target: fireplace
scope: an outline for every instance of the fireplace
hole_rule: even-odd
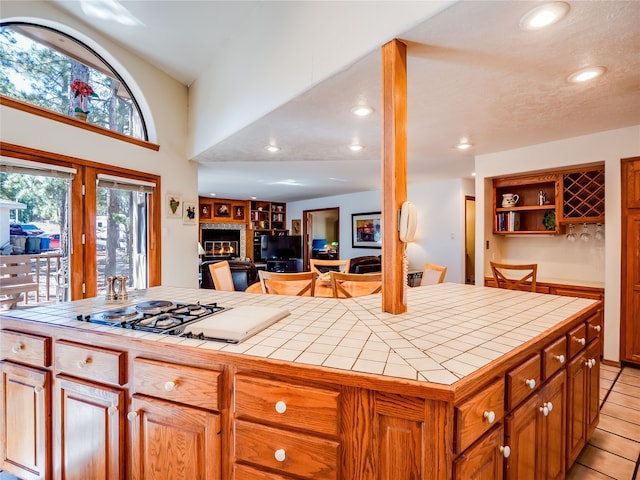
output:
[[[203,224],[201,227],[201,240],[205,253],[202,260],[228,260],[240,257],[246,257],[246,225],[224,224]]]

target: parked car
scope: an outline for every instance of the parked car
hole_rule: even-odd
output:
[[[38,228],[35,224],[25,223],[10,223],[10,235],[27,236],[37,236],[41,235],[45,232]]]
[[[44,235],[50,239],[49,249],[56,249],[60,248],[60,234],[55,233],[57,234],[52,234]]]

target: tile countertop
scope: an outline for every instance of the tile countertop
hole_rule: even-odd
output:
[[[450,385],[571,316],[594,304],[593,300],[450,283],[411,288],[407,292],[408,311],[400,316],[381,312],[381,294],[342,300],[338,299],[254,294],[171,287],[158,287],[131,292],[128,302],[108,302],[102,297],[44,306],[4,311],[0,312],[2,316],[95,330],[153,341],[164,342],[293,362]],[[217,303],[225,307],[244,305],[263,305],[288,309],[291,315],[239,344],[231,344],[167,336],[81,322],[73,319],[78,315],[91,314],[152,299],[185,302]]]

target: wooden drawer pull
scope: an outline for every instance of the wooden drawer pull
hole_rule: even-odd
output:
[[[164,387],[165,391],[170,392],[174,390],[176,388],[177,384],[175,381],[167,381],[164,385]]]
[[[565,356],[561,354],[555,357],[559,362],[560,364],[564,364],[565,362]]]
[[[283,401],[277,401],[275,405],[275,409],[279,414],[283,414],[286,412],[287,406],[285,402]]]
[[[492,424],[495,420],[495,412],[493,411],[485,411],[483,414],[483,418],[487,419],[490,424]]]
[[[599,333],[600,331],[601,333],[601,326],[599,325],[590,325],[590,327],[594,330]]]
[[[510,447],[508,446],[501,446],[500,448],[500,452],[502,453],[504,458],[509,458],[510,454]]]
[[[275,459],[279,462],[284,462],[286,458],[286,454],[284,449],[279,449],[277,450],[276,450],[274,455]]]
[[[130,421],[134,421],[138,416],[138,412],[134,411],[129,411],[127,415],[127,419]]]
[[[533,390],[535,388],[536,384],[536,383],[535,379],[526,379],[525,382],[528,387]]]
[[[115,415],[118,411],[118,407],[114,405],[111,405],[113,406],[108,407],[107,412],[109,416],[111,416]]]
[[[19,344],[12,346],[11,351],[15,354],[19,354],[23,347],[23,345]]]
[[[586,339],[584,338],[578,338],[572,337],[572,339],[579,343],[583,346],[587,345],[586,344]]]

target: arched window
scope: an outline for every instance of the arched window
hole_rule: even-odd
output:
[[[0,94],[10,97],[65,115],[75,116],[87,121],[107,129],[144,141],[148,140],[147,130],[138,104],[121,76],[102,58],[88,46],[66,34],[48,27],[21,22],[7,22],[0,24]]]

